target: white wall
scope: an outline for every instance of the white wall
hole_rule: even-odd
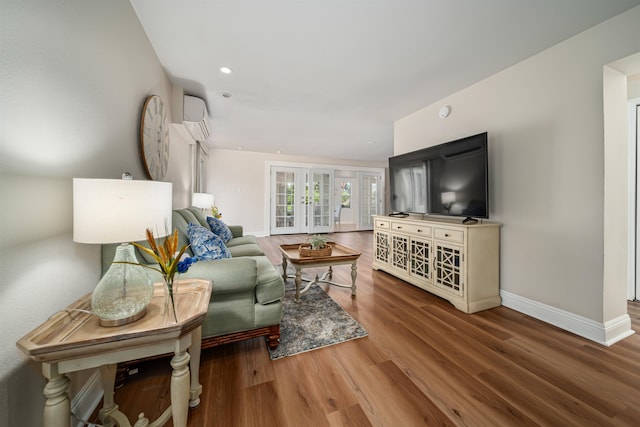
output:
[[[269,225],[265,218],[265,211],[266,201],[269,195],[265,188],[265,172],[266,162],[290,162],[295,163],[380,168],[386,167],[386,162],[369,163],[342,160],[338,159],[283,155],[232,150],[210,149],[207,167],[207,182],[204,191],[214,194],[216,204],[223,214],[224,221],[229,224],[242,224],[246,234],[269,235]]]
[[[31,363],[14,345],[17,340],[52,314],[93,289],[100,275],[99,247],[72,243],[72,177],[119,178],[123,171],[131,171],[136,179],[146,179],[140,158],[138,136],[140,115],[144,101],[149,94],[159,94],[168,104],[172,87],[128,1],[72,0],[57,2],[46,0],[24,2],[2,0],[0,18],[0,107],[2,125],[0,131],[0,309],[1,316],[0,379],[0,426],[41,426],[43,402],[42,393],[43,382],[38,364]],[[168,181],[174,182],[174,207],[187,206],[190,186],[189,146],[172,135]],[[72,377],[71,396],[82,387],[90,372]]]
[[[547,309],[557,309],[556,314],[576,318],[600,329],[609,321],[627,314],[621,312],[619,302],[615,310],[603,311],[604,241],[604,180],[603,65],[640,50],[640,7],[636,7],[541,53],[395,122],[395,155],[488,130],[490,141],[490,218],[503,224],[501,235],[501,288],[503,292]],[[444,105],[452,106],[451,117],[438,119],[438,109]]]

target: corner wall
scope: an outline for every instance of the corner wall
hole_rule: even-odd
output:
[[[0,426],[42,426],[43,385],[39,364],[30,362],[15,346],[16,341],[54,313],[93,289],[99,278],[101,264],[99,246],[76,244],[72,241],[72,177],[119,178],[124,171],[130,171],[136,179],[146,179],[139,153],[139,122],[143,104],[149,94],[159,94],[168,105],[172,87],[129,2],[125,0],[68,0],[61,2],[34,0],[27,2],[2,0],[0,18],[0,109],[2,125],[0,131],[0,309],[2,314],[0,360]],[[174,207],[186,207],[190,193],[190,147],[172,134],[168,181],[174,182]],[[71,399],[79,393],[93,372],[72,375]]]
[[[525,301],[518,308],[528,307],[532,315],[601,342],[599,333],[606,334],[606,323],[626,316],[626,306],[618,302],[605,311],[603,297],[604,259],[604,169],[603,66],[615,60],[640,51],[640,7],[636,7],[474,85],[397,121],[395,125],[395,154],[400,154],[488,130],[490,141],[490,215],[492,220],[503,224],[501,235],[501,286],[505,304]],[[453,110],[448,119],[438,119],[438,109],[449,104]],[[570,326],[571,321],[587,324],[586,330]],[[616,288],[627,283],[615,283]],[[555,314],[563,318],[558,323]]]

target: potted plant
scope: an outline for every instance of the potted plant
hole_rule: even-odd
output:
[[[323,235],[316,234],[308,237],[307,242],[300,245],[299,248],[300,255],[304,257],[308,257],[327,256],[331,255],[332,247],[328,243],[327,237]]]

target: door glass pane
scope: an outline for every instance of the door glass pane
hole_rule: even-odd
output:
[[[296,210],[295,199],[295,175],[291,172],[278,171],[276,174],[276,193],[274,198],[276,203],[275,210],[275,226],[278,228],[294,226],[294,222]]]
[[[313,200],[313,204],[314,210],[313,215],[314,227],[328,227],[331,225],[332,215],[330,199],[331,193],[331,177],[329,173],[323,173],[315,172],[312,174]]]
[[[341,182],[340,185],[340,198],[341,206],[344,208],[351,208],[351,182]]]

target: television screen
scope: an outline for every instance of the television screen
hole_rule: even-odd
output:
[[[390,189],[391,207],[394,212],[419,213],[440,215],[488,218],[488,165],[487,132],[393,157],[389,159],[390,175]]]

